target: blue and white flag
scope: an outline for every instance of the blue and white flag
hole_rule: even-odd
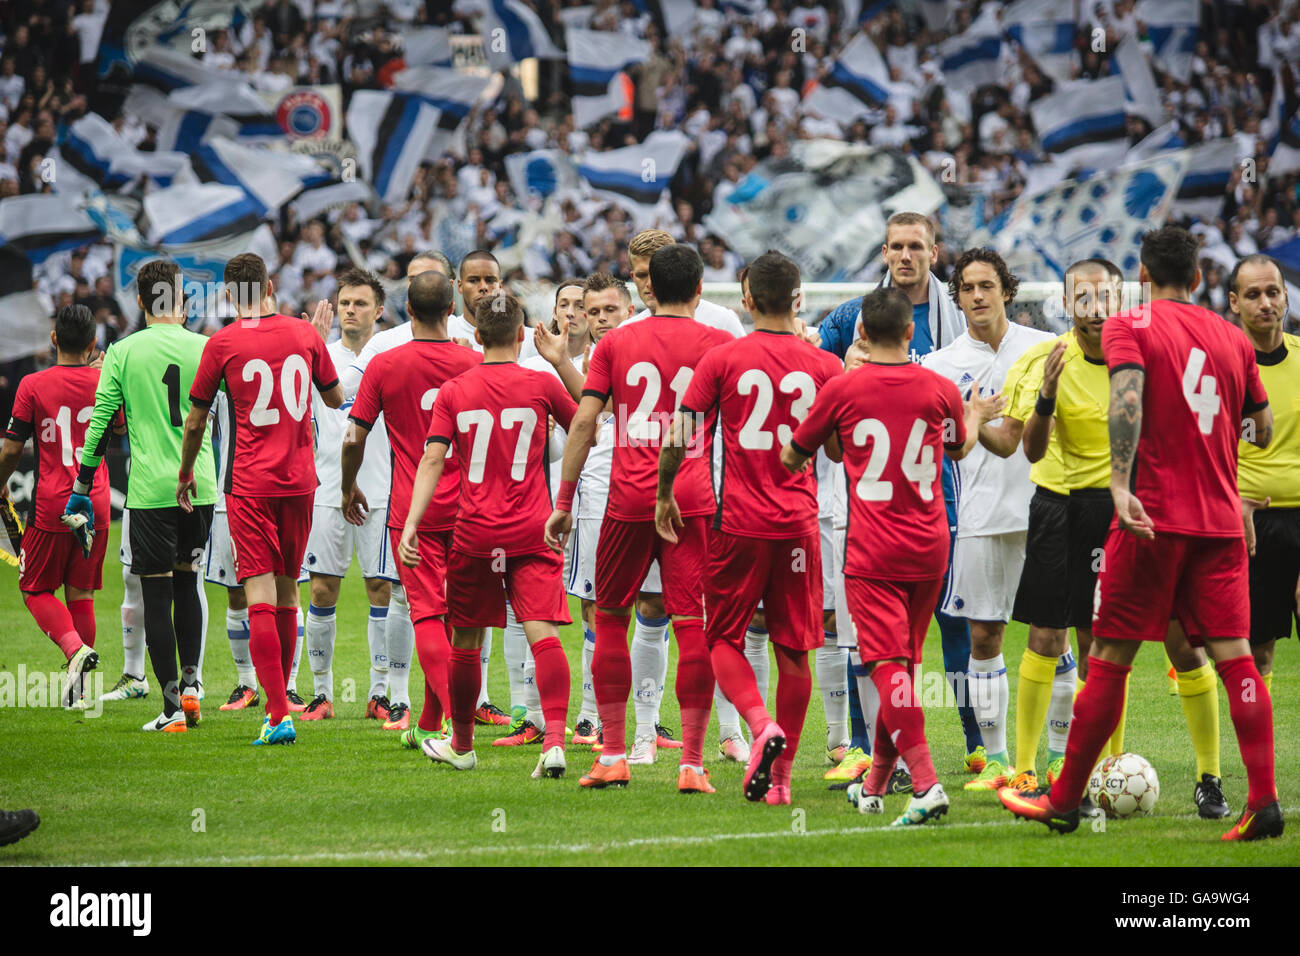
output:
[[[513,191],[520,201],[535,205],[543,202],[552,195],[560,191],[575,188],[579,182],[573,161],[567,153],[553,148],[507,155],[504,161],[507,174]]]
[[[404,41],[404,52],[403,59],[408,68],[415,66],[426,66],[451,67],[453,63],[453,53],[448,29],[439,27],[422,27],[406,30],[403,35]]]
[[[1174,215],[1196,217],[1209,222],[1222,212],[1232,174],[1238,162],[1237,143],[1233,137],[1210,141],[1184,150],[1187,158],[1187,166],[1174,203]]]
[[[197,29],[209,34],[227,28],[240,29],[257,8],[264,6],[263,0],[112,0],[100,37],[97,68],[101,87],[107,86],[125,92],[142,57],[153,48],[168,48],[187,56],[191,53]]]
[[[656,204],[672,180],[689,144],[688,136],[676,130],[660,130],[652,133],[640,144],[602,152],[587,151],[578,165],[578,174],[596,194],[608,197],[638,211]]]
[[[1002,38],[995,32],[977,32],[972,29],[964,33],[957,34],[939,44],[938,55],[945,84],[959,90],[972,91],[981,86],[999,83],[1002,77],[1001,60]]]
[[[1075,58],[1074,44],[1077,28],[1069,4],[1063,4],[1056,0],[1018,0],[1003,8],[1001,22],[1006,35],[1025,50],[1043,72],[1059,84],[1072,79],[1072,66]]]
[[[1272,256],[1279,262],[1288,291],[1289,311],[1291,315],[1300,315],[1300,235],[1282,244],[1265,250],[1266,254]]]
[[[1189,82],[1196,43],[1199,37],[1200,0],[1138,0],[1135,10],[1136,19],[1146,24],[1157,64],[1180,82]]]
[[[46,304],[35,290],[31,262],[16,250],[0,248],[0,363],[27,357],[47,349],[49,345],[50,318]]]
[[[363,177],[372,184],[381,200],[387,203],[400,203],[406,200],[414,174],[428,152],[439,127],[440,111],[422,96],[398,91],[357,90],[353,93],[347,113],[348,134],[357,150],[357,156]]]
[[[76,196],[64,194],[33,194],[16,196],[0,200],[0,246],[22,254],[33,265],[40,265],[49,256],[61,251],[78,248],[101,239],[101,230],[82,207]]]
[[[508,70],[517,62],[530,58],[563,59],[565,55],[552,41],[537,13],[520,0],[488,0],[484,15],[481,33],[485,53],[492,70]]]
[[[1118,70],[1123,81],[1129,111],[1143,119],[1154,128],[1165,122],[1165,113],[1150,64],[1144,51],[1136,38],[1130,36],[1123,39],[1115,50],[1112,68]]]
[[[403,93],[418,96],[437,110],[435,132],[426,153],[426,158],[434,162],[447,152],[463,158],[467,152],[463,134],[465,121],[491,83],[491,77],[466,73],[457,70],[432,66],[408,67],[393,76],[394,89]]]
[[[189,169],[189,159],[184,153],[163,151],[140,151],[118,135],[109,123],[96,113],[89,113],[69,126],[62,141],[49,155],[54,161],[53,189],[58,193],[84,194],[98,191],[131,191],[146,181],[155,186],[166,187]]]
[[[651,51],[650,43],[613,32],[571,28],[566,31],[567,57],[573,94],[571,100],[577,127],[583,129],[622,109],[625,104],[621,91],[620,72],[649,58]]]
[[[867,33],[861,31],[838,55],[830,72],[805,95],[802,102],[803,108],[823,118],[834,121],[845,127],[883,107],[890,94],[888,69],[877,47]]]
[[[1080,164],[1100,169],[1112,167],[1121,161],[1127,149],[1124,80],[1117,75],[1097,80],[1079,80],[1060,86],[1057,91],[1030,104],[1030,113],[1043,150],[1067,167]]]

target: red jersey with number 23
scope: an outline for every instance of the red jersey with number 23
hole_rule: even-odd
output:
[[[238,320],[215,333],[205,346],[191,390],[191,402],[208,408],[224,380],[231,407],[230,463],[224,491],[237,496],[256,498],[295,496],[310,493],[317,487],[310,408],[311,385],[324,393],[338,383],[336,368],[322,339],[309,322],[279,314]]]
[[[1244,537],[1237,485],[1237,456],[1242,416],[1264,408],[1269,403],[1258,372],[1254,348],[1241,330],[1204,308],[1172,300],[1156,300],[1109,318],[1103,329],[1103,352],[1112,375],[1126,367],[1144,370],[1142,421],[1133,474],[1133,490],[1153,523],[1157,536],[1163,532],[1208,537]]]
[[[912,581],[942,578],[948,561],[949,532],[940,478],[944,447],[960,447],[966,440],[963,404],[955,383],[928,369],[908,361],[897,365],[867,363],[829,382],[818,395],[810,412],[795,431],[790,444],[802,454],[810,455],[832,434],[839,435],[848,485],[849,514],[844,574],[849,576]]]
[[[843,372],[841,361],[834,355],[800,340],[792,334],[758,330],[748,336],[732,340],[709,351],[699,363],[681,404],[681,411],[699,416],[701,421],[716,411],[721,421],[722,458],[721,481],[713,527],[728,534],[765,539],[792,538],[818,532],[817,480],[812,468],[792,474],[780,464],[780,451],[813,404],[822,386]]]
[[[654,520],[660,442],[689,387],[696,367],[709,349],[735,340],[730,334],[684,317],[653,316],[619,327],[606,334],[592,354],[583,393],[605,400],[613,397],[614,420],[606,425],[616,428],[607,515],[626,521]],[[682,517],[712,514],[715,508],[710,470],[714,417],[697,426],[675,483],[675,495]]]
[[[436,398],[447,382],[481,363],[481,353],[446,340],[415,340],[374,356],[368,364],[349,413],[349,418],[371,430],[381,411],[384,415],[392,452],[392,472],[387,527],[401,530],[409,512],[416,470],[424,452],[432,411]],[[432,499],[421,520],[419,531],[438,531],[449,529],[455,525],[459,490],[459,458],[449,455]]]
[[[437,396],[428,430],[429,441],[446,443],[461,463],[459,511],[453,538],[453,549],[477,557],[509,556],[547,552],[543,528],[552,511],[547,460],[549,415],[567,432],[577,407],[557,376],[520,367],[516,362],[482,364],[446,385]]]

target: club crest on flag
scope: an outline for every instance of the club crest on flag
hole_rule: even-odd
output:
[[[277,122],[291,140],[304,139],[320,139],[328,136],[334,119],[328,100],[314,90],[300,90],[285,96],[277,105],[275,113]]]

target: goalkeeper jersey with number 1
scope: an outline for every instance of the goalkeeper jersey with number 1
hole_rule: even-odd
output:
[[[83,475],[96,469],[102,456],[94,454],[118,407],[124,408],[131,455],[126,506],[131,509],[175,507],[177,480],[180,466],[183,426],[190,409],[189,393],[207,338],[175,324],[157,322],[112,344],[105,354],[81,461]],[[200,505],[215,503],[216,483],[211,443],[207,428],[194,469],[197,492],[191,500]]]

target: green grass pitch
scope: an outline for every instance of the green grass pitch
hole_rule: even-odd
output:
[[[1199,821],[1192,803],[1194,761],[1177,698],[1168,693],[1160,649],[1144,647],[1134,670],[1126,748],[1146,756],[1158,770],[1162,792],[1154,816],[1060,836],[1010,817],[991,794],[963,793],[962,742],[955,710],[928,706],[925,724],[941,780],[953,801],[947,820],[903,833],[886,828],[908,798],[888,797],[885,818],[861,816],[824,784],[824,716],[815,689],[794,774],[792,808],[748,804],[741,794],[742,767],[718,761],[716,718],[705,746],[717,794],[684,796],[675,791],[676,753],[661,752],[657,766],[635,768],[626,791],[583,792],[577,781],[593,759],[586,748],[570,748],[568,776],[559,781],[530,780],[538,748],[492,748],[500,728],[479,728],[477,771],[458,773],[398,746],[397,735],[363,718],[367,682],[366,603],[359,575],[343,582],[334,670],[337,694],[346,678],[356,681],[358,700],[336,703],[336,720],[297,724],[299,740],[293,747],[253,748],[261,714],[217,711],[235,680],[224,629],[225,593],[211,585],[204,722],[186,735],[144,734],[139,726],[159,711],[157,682],[146,700],[107,704],[98,719],[54,708],[0,707],[0,808],[35,807],[43,823],[29,839],[0,850],[0,864],[327,865],[407,864],[586,865],[873,865],[1162,866],[1293,865],[1300,861],[1300,749],[1294,744],[1300,721],[1300,653],[1293,639],[1279,645],[1274,693],[1280,802],[1291,819],[1284,839],[1230,846],[1218,840],[1229,823]],[[15,569],[0,566],[0,678],[12,682],[21,664],[29,672],[58,670],[61,656],[22,607]],[[107,689],[123,669],[118,610],[122,591],[119,565],[110,556],[97,606],[100,673]],[[1223,695],[1219,698],[1224,789],[1236,814],[1244,803],[1246,782]],[[581,631],[571,626],[561,633],[572,669],[571,725],[579,703]],[[493,701],[508,707],[507,676],[497,640],[490,675]],[[1026,629],[1013,623],[1008,633],[1006,656],[1013,692]],[[923,666],[941,670],[938,630],[932,630]],[[679,728],[671,686],[663,704],[663,722]],[[310,698],[311,677],[304,660],[299,691]],[[420,686],[420,670],[413,667],[412,690]],[[108,552],[116,554],[117,525]]]

